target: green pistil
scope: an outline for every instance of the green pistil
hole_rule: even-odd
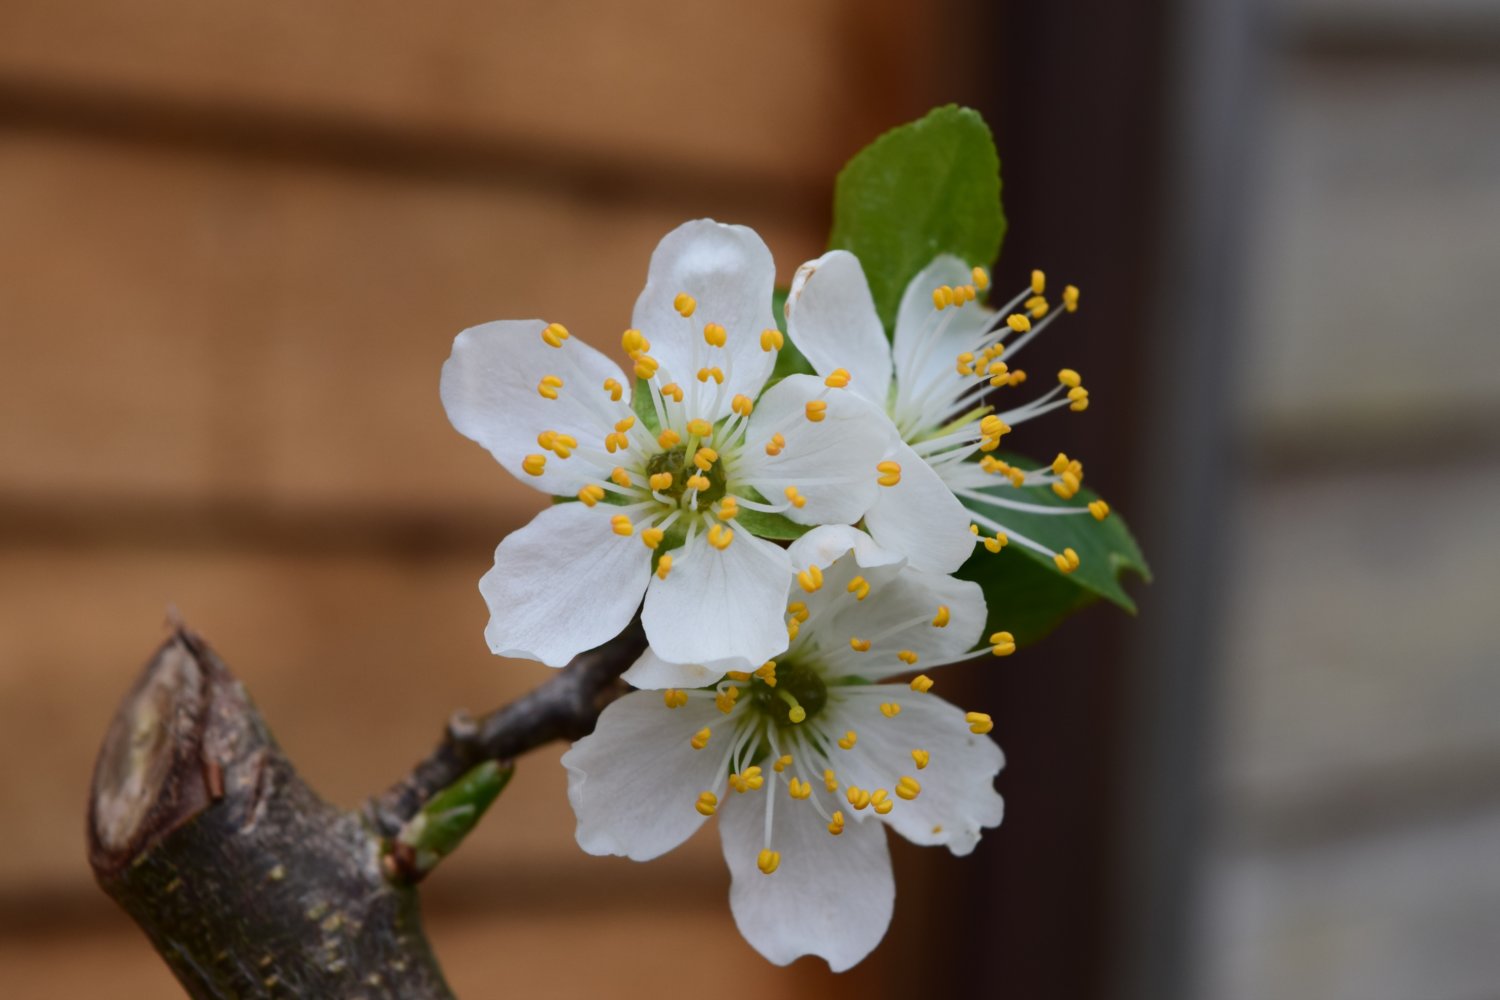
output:
[[[827,686],[818,670],[794,662],[778,661],[776,669],[776,684],[774,688],[762,682],[752,684],[750,694],[757,711],[774,721],[779,728],[786,728],[805,723],[818,715],[826,705],[828,697]],[[793,709],[800,708],[806,714],[800,722],[793,722],[791,717]]]
[[[672,486],[658,492],[678,501],[687,491],[687,479],[700,471],[692,462],[685,446],[680,445],[652,456],[648,461],[646,468],[648,476],[666,472],[673,476]],[[725,463],[721,460],[712,465],[708,471],[701,473],[709,482],[709,488],[698,492],[698,503],[700,507],[716,503],[726,495]]]

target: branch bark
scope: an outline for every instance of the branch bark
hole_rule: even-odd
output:
[[[416,889],[389,860],[391,839],[431,797],[486,759],[507,759],[555,739],[584,736],[619,688],[618,678],[644,645],[636,627],[611,642],[582,656],[537,690],[476,722],[456,715],[441,743],[407,775],[359,811],[342,811],[320,798],[298,775],[237,680],[200,637],[180,627],[155,654],[116,712],[96,762],[88,821],[90,862],[100,886],[140,925],[191,997],[392,997],[441,1000],[452,996],[422,930]]]

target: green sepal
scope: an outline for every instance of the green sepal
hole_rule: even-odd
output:
[[[413,860],[410,866],[418,878],[426,874],[444,857],[453,851],[478,822],[487,809],[503,790],[515,771],[513,765],[502,766],[493,761],[486,761],[469,770],[458,781],[439,792],[404,826],[397,836],[398,843],[411,849]]]
[[[952,253],[969,264],[989,266],[998,255],[1006,226],[1000,199],[999,159],[990,130],[975,110],[951,105],[938,108],[917,121],[891,129],[855,155],[841,171],[836,182],[830,249],[846,249],[859,258],[870,286],[877,311],[889,334],[906,284],[940,253]]]

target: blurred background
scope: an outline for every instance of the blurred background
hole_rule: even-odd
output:
[[[1043,457],[1066,448],[1138,531],[1157,572],[1137,619],[1097,606],[1021,656],[965,670],[948,690],[995,714],[1007,819],[967,861],[898,846],[897,923],[870,961],[839,978],[811,959],[784,970],[766,965],[734,933],[715,831],[648,867],[578,852],[556,747],[531,756],[481,829],[424,891],[431,934],[461,996],[942,996],[1378,1000],[1500,998],[1500,677],[1492,637],[1500,473],[1500,4],[1492,0],[1206,0],[1173,4],[854,0],[359,3],[5,2],[0,11],[0,977],[5,997],[173,997],[175,985],[140,933],[91,884],[82,824],[92,759],[114,707],[177,609],[234,665],[304,774],[330,798],[353,806],[429,748],[452,709],[494,707],[546,678],[546,668],[491,658],[476,584],[497,542],[543,502],[446,425],[437,374],[457,330],[491,318],[545,316],[612,350],[661,234],[700,215],[753,225],[776,252],[782,279],[823,247],[833,172],[876,134],[950,100],[980,108],[997,131],[1011,227],[996,281],[1017,287],[1033,265],[1083,286],[1085,308],[1027,362],[1083,369],[1095,404],[1087,416],[1030,426],[1017,445]]]

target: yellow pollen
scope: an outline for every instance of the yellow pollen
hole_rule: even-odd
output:
[[[880,704],[880,710],[885,717],[890,718],[894,718],[901,713],[901,704],[893,702],[889,702]]]
[[[704,491],[710,487],[710,481],[705,477],[698,474],[694,474],[685,481],[685,485],[689,490]]]
[[[613,532],[618,535],[623,536],[629,536],[634,533],[634,529],[629,517],[623,514],[612,516],[611,523]]]
[[[758,677],[769,686],[776,687],[776,662],[772,660],[763,664],[754,671],[754,675]],[[786,756],[786,761],[790,764],[791,756]]]
[[[805,592],[811,593],[820,589],[823,582],[823,575],[821,569],[815,565],[810,565],[805,569],[797,574],[797,581]],[[793,621],[801,620],[794,617]]]
[[[725,496],[721,502],[716,514],[721,521],[728,521],[733,519],[738,516],[739,512],[737,497],[731,496]]]
[[[941,834],[943,830],[942,824],[933,826],[931,831],[933,835]]]
[[[615,483],[623,488],[628,488],[632,485],[632,481],[629,472],[622,467],[614,467],[611,472],[610,479]]]
[[[765,447],[766,454],[773,457],[779,455],[782,450],[785,446],[785,438],[779,433],[775,433]]]
[[[1104,500],[1100,499],[1089,503],[1088,508],[1093,517],[1097,520],[1102,521],[1107,518],[1110,512],[1109,506]]]
[[[1080,291],[1076,286],[1069,285],[1064,288],[1062,295],[1063,301],[1066,311],[1071,313],[1077,311],[1079,303]]]
[[[856,810],[861,810],[865,808],[870,804],[871,798],[870,793],[855,786],[850,786],[846,793],[849,803]]]
[[[789,793],[793,799],[802,800],[806,800],[811,796],[812,790],[812,786],[807,782],[794,777],[788,781]]]
[[[554,400],[558,398],[558,391],[564,384],[560,377],[553,375],[545,375],[541,380],[538,386],[538,392],[543,398]]]
[[[541,476],[544,471],[546,461],[545,456],[538,454],[529,454],[523,459],[522,466],[523,470],[530,475],[535,476]]]
[[[541,337],[544,343],[553,348],[561,348],[564,341],[570,337],[569,331],[559,323],[550,323],[542,332]]]
[[[931,623],[933,627],[944,628],[949,624],[951,617],[951,613],[949,607],[945,605],[940,605],[934,618]]]
[[[738,792],[743,793],[754,790],[759,790],[764,784],[764,777],[759,766],[752,766],[737,774],[730,774],[729,783]]]
[[[846,587],[847,592],[856,595],[856,600],[864,600],[870,592],[870,584],[861,576],[856,576],[850,580]]]
[[[921,674],[911,680],[910,685],[911,690],[920,693],[926,693],[930,691],[934,685],[934,681],[927,675]]]
[[[605,440],[605,446],[607,451],[612,454],[617,451],[629,449],[629,440],[627,435],[622,431],[613,431],[606,435]]]
[[[685,691],[678,689],[666,689],[663,693],[663,698],[665,706],[670,709],[674,709],[685,705],[689,699]]]
[[[757,858],[757,866],[762,873],[770,875],[776,871],[780,862],[780,853],[767,848],[761,850]]]
[[[651,527],[642,530],[640,534],[641,541],[648,549],[655,550],[661,543],[664,538],[664,532],[661,528],[655,527]]]
[[[1076,370],[1066,368],[1058,371],[1058,379],[1061,384],[1070,388],[1075,388],[1081,386],[1081,377]]]
[[[622,433],[626,432],[633,428],[636,422],[636,418],[632,415],[622,419],[615,424],[615,430]]]
[[[714,449],[705,446],[698,449],[694,456],[694,464],[701,470],[706,472],[710,469],[718,459],[718,453]]]
[[[1031,324],[1029,319],[1025,315],[1017,313],[1007,317],[1006,322],[1010,329],[1017,333],[1025,333],[1031,329]]]
[[[850,750],[857,744],[858,738],[856,732],[852,730],[848,730],[837,742],[841,749]]]
[[[784,346],[784,336],[778,329],[765,329],[760,336],[760,343],[762,350],[766,352],[779,351]]]
[[[621,340],[622,349],[633,359],[640,353],[649,350],[650,346],[649,342],[638,329],[627,329],[622,333]]]
[[[686,429],[691,434],[700,437],[709,437],[712,433],[712,425],[708,420],[701,418],[696,418],[687,422]]]
[[[623,395],[623,387],[618,381],[612,378],[607,378],[603,384],[603,389],[609,394],[611,401],[616,402],[620,401]]]
[[[725,673],[725,677],[731,680],[743,682],[748,682],[752,676],[749,672],[736,670],[732,670]]]
[[[705,791],[700,794],[695,804],[696,810],[702,815],[706,817],[710,817],[714,815],[716,811],[718,802],[717,796],[711,791]]]
[[[788,642],[789,643],[797,638],[800,627],[797,619],[789,619],[787,623]]]
[[[681,442],[681,437],[675,430],[668,428],[660,433],[657,439],[658,445],[663,449],[671,449]]]
[[[668,489],[672,486],[674,478],[671,473],[663,472],[654,474],[649,477],[648,483],[651,489],[658,492]]]
[[[988,272],[982,267],[976,266],[971,270],[971,276],[973,283],[978,289],[982,291],[988,288],[990,281]]]
[[[806,710],[799,705],[791,708],[788,714],[789,721],[796,725],[806,720]]]
[[[878,463],[876,467],[878,474],[877,481],[880,486],[887,487],[893,487],[901,482],[901,466],[895,461],[886,460]]]
[[[851,379],[850,373],[846,369],[838,368],[825,378],[825,385],[831,388],[846,388]]]
[[[851,637],[849,641],[851,649],[857,652],[867,652],[871,647],[871,640],[863,640],[857,637]]]
[[[998,533],[995,537],[983,539],[983,544],[986,550],[992,554],[1000,552],[1008,543],[1008,536]]]
[[[934,308],[939,311],[944,310],[951,301],[951,289],[946,296],[945,291],[946,286],[941,286],[933,290],[932,295],[932,300]]]
[[[1017,648],[1013,634],[1007,631],[1002,631],[991,634],[990,638],[993,656],[1007,656],[1013,654]]]
[[[753,401],[747,396],[743,394],[736,394],[731,401],[731,408],[734,413],[741,416],[749,416],[753,410]]]
[[[672,568],[673,562],[673,556],[669,553],[661,556],[659,560],[656,572],[657,577],[663,581],[667,579]]]
[[[648,356],[642,355],[636,362],[634,368],[634,373],[638,379],[648,380],[654,377],[658,366],[656,362]]]
[[[692,736],[690,740],[691,747],[695,750],[701,750],[706,746],[711,737],[711,729],[705,726]]]
[[[892,811],[894,804],[889,798],[889,792],[885,789],[878,789],[870,794],[870,803],[877,814],[886,815]]]
[[[806,498],[803,496],[795,485],[787,486],[784,492],[788,500],[795,508],[800,509],[806,506]]]
[[[787,613],[793,615],[799,622],[805,622],[809,616],[810,613],[805,603],[799,601],[795,601],[788,604],[787,609]]]
[[[600,500],[604,498],[605,492],[601,486],[594,484],[588,484],[581,488],[577,495],[579,500],[587,506],[592,507]]]
[[[815,423],[820,422],[826,417],[827,406],[827,402],[823,400],[814,400],[806,402],[805,413],[808,420]]]
[[[967,712],[964,719],[969,726],[971,732],[981,735],[989,733],[993,728],[993,721],[988,714],[976,712]]]
[[[725,346],[727,339],[727,332],[722,325],[715,323],[710,323],[704,326],[703,334],[705,341],[708,345],[721,348]]]
[[[1088,409],[1089,402],[1088,391],[1081,387],[1070,390],[1068,397],[1072,402],[1069,408],[1072,412],[1083,412]]]
[[[838,836],[844,831],[844,817],[842,811],[835,811],[832,815],[832,819],[827,828],[829,833],[834,836]]]
[[[724,372],[717,366],[700,368],[697,374],[697,378],[700,383],[705,383],[711,378],[718,384],[722,384],[725,379]]]
[[[721,523],[715,523],[710,526],[707,533],[707,541],[716,549],[721,551],[728,548],[734,537],[734,530]]]
[[[956,372],[961,375],[974,375],[975,373],[973,366],[974,356],[971,352],[964,352],[957,355],[955,367]]]
[[[783,772],[787,766],[790,766],[793,761],[792,755],[786,754],[778,758],[773,765],[773,770],[778,773]]]
[[[916,779],[909,776],[902,776],[898,780],[895,790],[897,796],[908,801],[915,799],[920,794],[921,788],[920,784]]]
[[[1045,291],[1045,275],[1043,271],[1039,270],[1032,270],[1030,282],[1031,291],[1036,295],[1042,295]]]
[[[930,753],[923,749],[915,749],[911,751],[911,755],[918,770],[924,770],[930,761]]]
[[[836,792],[838,785],[835,772],[831,769],[825,769],[823,773],[825,787],[829,793]]]
[[[660,392],[664,398],[669,397],[678,403],[682,403],[684,396],[683,390],[677,383],[673,382],[660,387]]]
[[[913,665],[917,663],[918,659],[918,654],[914,651],[907,649],[899,651],[897,655],[900,660],[908,665]]]
[[[1038,320],[1046,316],[1050,310],[1050,306],[1044,296],[1035,296],[1025,301],[1024,305],[1031,319]]]
[[[980,429],[983,436],[1000,438],[1013,429],[997,416],[992,414],[984,417],[980,422]]]
[[[691,317],[695,311],[697,305],[696,301],[692,296],[685,292],[680,292],[675,297],[673,301],[673,307],[679,314],[685,318]]]
[[[739,688],[731,685],[716,694],[715,699],[716,707],[724,714],[728,714],[733,710],[739,695]]]

